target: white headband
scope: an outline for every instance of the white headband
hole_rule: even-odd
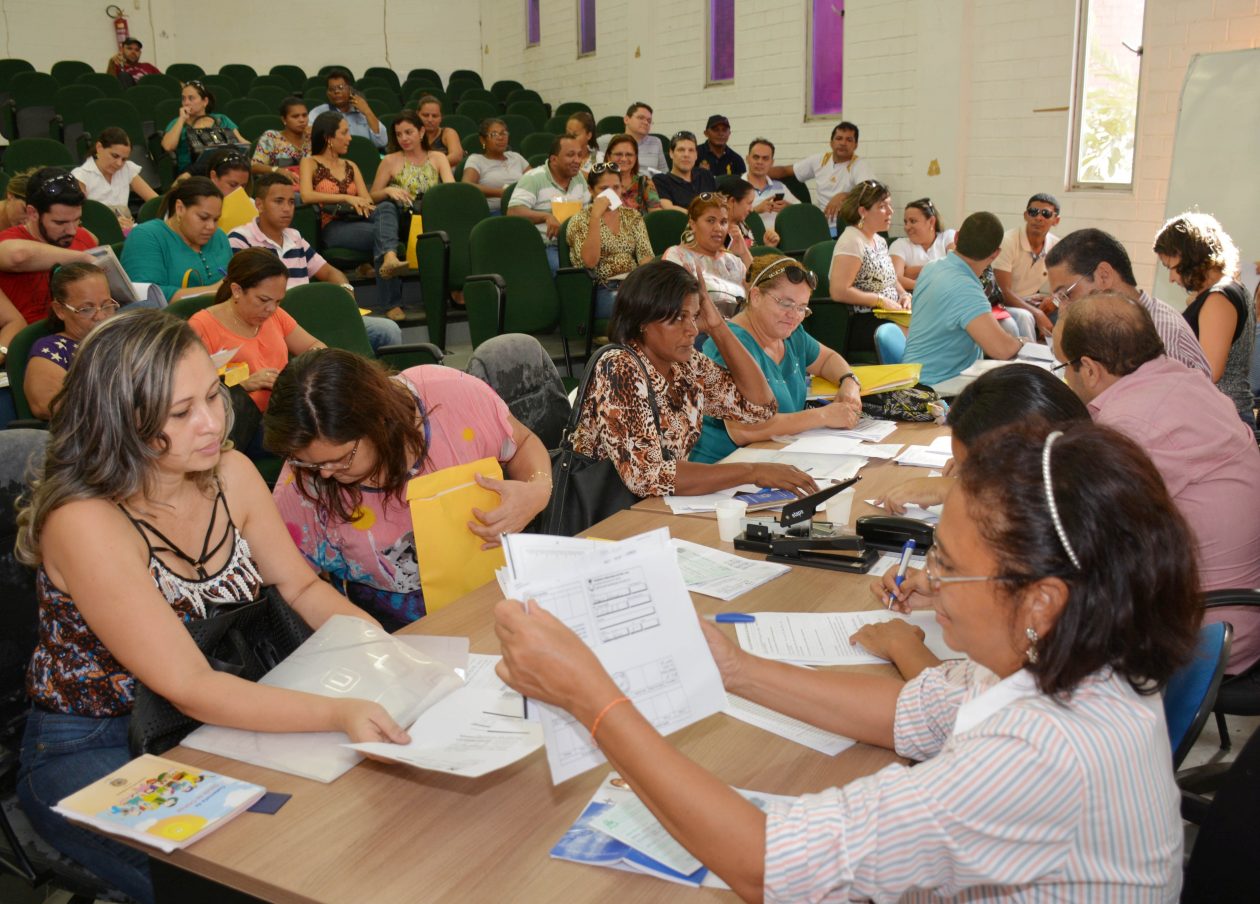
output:
[[[1081,567],[1079,559],[1070,544],[1058,510],[1054,494],[1051,473],[1051,451],[1054,442],[1062,435],[1062,431],[1053,431],[1047,435],[1043,448],[1042,461],[1042,470],[1044,485],[1044,490],[1053,525],[1060,541],[1069,558],[1078,571]]]

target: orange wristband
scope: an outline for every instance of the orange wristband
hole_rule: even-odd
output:
[[[600,712],[593,721],[590,733],[592,741],[596,741],[596,734],[601,722],[608,712],[620,703],[626,702],[630,702],[628,696],[621,696],[608,703]]]

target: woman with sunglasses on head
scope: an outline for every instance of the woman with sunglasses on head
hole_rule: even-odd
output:
[[[704,464],[687,460],[699,439],[704,416],[756,424],[775,415],[776,403],[766,378],[717,310],[701,282],[691,272],[671,261],[655,260],[630,272],[619,291],[609,327],[611,341],[629,346],[629,351],[613,350],[601,359],[580,413],[572,444],[577,453],[613,463],[623,484],[636,496],[700,495],[749,483],[795,491],[799,496],[818,491],[815,482],[799,468],[775,463]],[[724,369],[694,347],[700,330],[708,334],[727,363]]]
[[[50,417],[52,401],[64,384],[69,367],[80,344],[94,327],[116,313],[121,306],[111,298],[107,276],[97,265],[86,263],[72,263],[56,268],[50,279],[51,307],[46,323],[49,334],[35,341],[31,347],[23,381],[23,392],[34,417],[45,421]]]
[[[685,209],[698,194],[717,192],[716,180],[707,168],[697,166],[698,148],[695,134],[682,130],[672,137],[669,144],[671,167],[670,172],[654,174],[653,178],[662,206],[668,209]]]
[[[652,178],[639,172],[638,153],[638,141],[630,134],[619,134],[611,137],[603,156],[604,161],[617,164],[620,170],[621,183],[620,192],[623,204],[645,215],[648,211],[662,208],[662,203]]]
[[[523,530],[550,499],[551,467],[547,451],[536,435],[511,415],[505,403],[486,383],[452,368],[433,365],[414,367],[391,377],[378,362],[330,348],[295,357],[276,382],[264,424],[266,448],[288,459],[273,494],[290,534],[315,569],[329,573],[354,603],[368,611],[391,631],[426,615],[411,517],[405,497],[406,485],[416,476],[489,457],[503,463],[505,480],[477,476],[478,483],[500,495],[500,505],[488,511],[470,510],[467,528],[485,541],[485,547],[497,545],[501,534]]]
[[[606,319],[611,316],[617,292],[625,276],[633,269],[653,259],[652,247],[641,214],[623,204],[615,209],[604,191],[617,193],[621,184],[618,164],[605,162],[596,164],[587,177],[593,203],[576,213],[568,222],[566,236],[574,263],[580,260],[582,266],[595,271],[596,285],[595,319]]]
[[[185,84],[181,91],[181,107],[178,115],[165,128],[160,144],[164,150],[175,155],[177,173],[183,173],[193,162],[188,130],[217,127],[228,131],[238,144],[247,146],[251,143],[241,135],[236,124],[226,115],[214,112],[215,99],[202,82],[194,79]]]
[[[479,136],[482,146],[482,152],[472,154],[465,160],[462,181],[476,185],[486,198],[487,204],[492,215],[502,214],[501,206],[503,191],[506,186],[515,182],[531,168],[525,157],[509,148],[510,133],[502,119],[487,118],[479,126]]]
[[[849,670],[812,670],[744,653],[719,626],[700,622],[727,691],[794,718],[920,762],[912,768],[898,765],[763,812],[660,736],[602,667],[588,646],[545,608],[503,599],[496,608],[496,631],[504,649],[498,673],[514,690],[570,712],[591,734],[612,765],[672,835],[746,900],[1074,900],[1175,902],[1181,882],[1183,833],[1160,690],[1194,652],[1201,604],[1194,558],[1167,553],[1193,544],[1190,528],[1176,511],[1159,474],[1140,448],[1116,432],[1082,421],[1059,431],[1041,422],[1008,427],[980,441],[960,468],[959,485],[946,501],[926,572],[911,570],[895,598],[902,604],[934,606],[947,643],[969,658],[926,670],[912,681]],[[886,599],[895,575],[888,573],[881,591]]]
[[[855,426],[861,415],[860,383],[841,354],[823,345],[805,331],[803,322],[810,314],[809,299],[817,283],[815,275],[793,258],[770,254],[755,258],[749,272],[748,304],[729,322],[732,332],[763,372],[777,401],[778,413],[764,422],[748,424],[705,416],[702,437],[690,456],[692,461],[706,463],[720,461],[740,446],[806,430],[827,427],[843,429]],[[833,400],[824,406],[806,409],[805,404],[812,374],[835,382],[839,388]],[[725,366],[724,358],[711,338],[705,341],[703,352],[721,366]]]
[[[207,177],[220,191],[224,198],[238,189],[245,188],[248,192],[252,171],[252,166],[246,153],[236,148],[224,148],[207,157],[204,163],[199,162],[190,167],[187,176],[197,175]]]
[[[667,249],[661,258],[681,265],[694,275],[703,277],[708,293],[722,315],[727,318],[734,316],[746,297],[745,281],[748,268],[752,263],[751,253],[738,229],[729,219],[728,200],[724,194],[707,192],[696,196],[687,209],[688,223],[680,244]]]
[[[956,230],[948,230],[944,227],[941,215],[929,197],[910,202],[906,205],[903,216],[903,224],[906,235],[893,241],[888,249],[898,281],[906,292],[913,292],[916,278],[926,263],[944,258],[954,241]]]
[[[255,684],[211,667],[184,624],[214,615],[216,607],[250,601],[269,583],[312,629],[336,614],[371,620],[311,572],[292,543],[257,469],[226,442],[231,413],[213,363],[187,323],[162,311],[138,310],[116,315],[92,331],[80,347],[52,417],[46,450],[18,516],[17,556],[36,568],[39,630],[26,681],[33,704],[26,724],[17,789],[19,802],[41,837],[138,902],[154,900],[146,854],[70,822],[50,809],[59,801],[132,760],[128,737],[137,681],[197,721],[252,731],[340,731],[356,741],[408,742],[407,736],[378,703],[318,696]]]
[[[889,230],[894,209],[889,189],[874,179],[856,184],[840,207],[840,217],[848,226],[836,241],[829,278],[830,295],[833,300],[851,305],[848,346],[851,351],[874,351],[874,332],[882,321],[874,316],[872,310],[910,311],[911,295],[901,287],[885,240],[879,233]]]

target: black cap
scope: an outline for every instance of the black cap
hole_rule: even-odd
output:
[[[730,126],[729,120],[726,116],[719,114],[714,114],[707,119],[706,130],[711,129],[716,125],[723,124]]]
[[[123,41],[121,45],[134,45],[142,48],[143,46],[142,42],[137,38],[133,37],[129,37]]]

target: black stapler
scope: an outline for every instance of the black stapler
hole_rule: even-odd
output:
[[[843,533],[829,522],[814,522],[813,517],[826,500],[857,482],[861,478],[855,476],[811,495],[786,504],[777,522],[773,518],[745,520],[745,531],[734,539],[734,548],[765,553],[768,561],[824,568],[852,573],[866,573],[878,559],[879,555],[874,549],[867,548],[861,537]]]

